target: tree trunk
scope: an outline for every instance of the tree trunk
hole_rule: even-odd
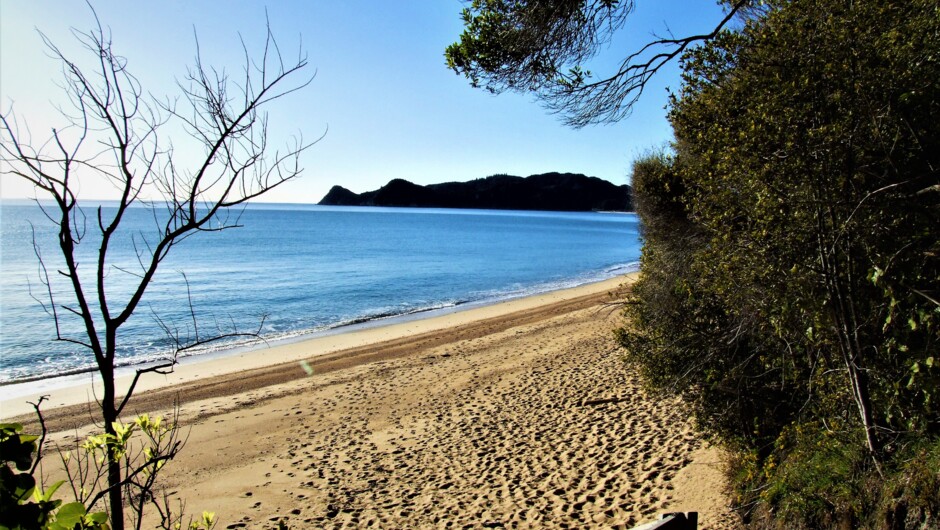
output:
[[[852,393],[864,431],[866,444],[877,471],[881,474],[881,447],[877,437],[867,378],[858,364],[862,354],[861,347],[857,339],[857,325],[854,320],[853,298],[845,292],[853,288],[850,281],[842,282],[847,275],[840,265],[838,242],[834,240],[830,245],[824,218],[827,214],[834,226],[836,218],[830,204],[825,211],[817,210],[817,242],[824,283],[830,302],[830,308],[834,322],[833,327],[836,335]]]
[[[113,445],[108,445],[107,458],[108,497],[111,525],[111,530],[124,530],[124,514],[121,463],[115,456],[115,449]],[[115,435],[114,423],[118,421],[115,403],[115,395],[114,372],[112,366],[101,367],[104,390],[101,405],[102,415],[106,434]]]

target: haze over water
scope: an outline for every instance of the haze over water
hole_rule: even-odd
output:
[[[486,303],[601,280],[636,269],[641,247],[636,216],[628,214],[336,207],[261,204],[249,206],[239,217],[241,228],[194,236],[172,250],[145,297],[119,338],[121,365],[129,365],[164,357],[174,346],[154,316],[186,340],[196,338],[187,296],[187,279],[200,339],[221,333],[258,331],[269,341],[300,336],[348,325],[476,303]],[[56,341],[53,320],[31,293],[48,306],[33,246],[32,224],[50,275],[62,266],[54,226],[33,203],[3,202],[0,215],[0,383],[72,373],[93,367],[92,356],[74,345]],[[117,241],[106,280],[125,292],[137,264],[133,245],[143,245],[140,234],[153,235],[155,224],[149,209],[135,209],[125,221],[136,237]],[[98,243],[89,237],[78,251],[85,284],[91,287]],[[63,331],[80,338],[77,319],[65,317]],[[74,305],[68,290],[57,291],[57,305]],[[236,347],[235,340],[212,345],[212,350]],[[87,222],[92,228],[95,214],[89,210]],[[61,277],[53,282],[66,287]]]

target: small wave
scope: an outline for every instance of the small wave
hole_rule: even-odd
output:
[[[22,376],[18,378],[15,374],[8,378],[0,380],[0,387],[5,386],[33,382],[54,378],[78,375],[95,372],[96,368],[92,366],[87,367],[65,368],[56,368],[54,372],[47,372]]]
[[[610,279],[639,270],[639,262],[634,261],[626,263],[609,266],[602,270],[573,277],[563,278],[551,281],[525,286],[514,286],[499,290],[488,291],[481,294],[482,303],[493,303],[546,293],[580,286]]]
[[[608,268],[603,271],[607,274],[616,274],[634,272],[639,270],[639,262],[628,262],[630,263],[619,264]]]
[[[221,341],[175,354],[177,361],[194,357],[257,349],[276,343],[301,340],[315,334],[341,330],[358,325],[364,325],[470,305],[486,305],[578,286],[615,277],[639,269],[639,262],[630,262],[608,266],[600,271],[571,278],[566,278],[530,285],[515,285],[500,289],[470,293],[470,297],[395,309],[377,311],[316,326],[310,326],[265,333],[256,338]],[[59,366],[37,373],[7,373],[0,381],[0,386],[14,385],[44,380],[95,372],[96,368],[93,363],[84,363],[77,366],[65,367]],[[138,346],[138,352],[118,359],[115,367],[125,371],[140,367],[168,361],[174,358],[172,349],[150,349],[157,346],[157,342],[149,341]]]
[[[456,307],[470,303],[472,300],[459,300],[455,301],[429,305],[405,310],[380,312],[369,314],[365,316],[352,318],[338,322],[327,327],[326,329],[336,329],[383,320],[413,315]]]

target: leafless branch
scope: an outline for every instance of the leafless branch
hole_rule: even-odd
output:
[[[81,346],[92,351],[103,386],[99,404],[104,432],[113,435],[115,422],[128,404],[143,374],[171,372],[180,352],[226,338],[259,335],[235,331],[208,338],[201,334],[186,282],[194,340],[187,344],[164,320],[156,319],[177,346],[170,360],[137,371],[122,399],[115,385],[115,371],[119,357],[118,332],[140,306],[161,264],[176,245],[196,234],[240,227],[238,207],[301,175],[300,156],[320,139],[305,143],[300,135],[281,152],[269,144],[268,105],[308,86],[314,77],[299,77],[307,66],[307,57],[299,50],[296,62],[286,62],[268,23],[263,51],[256,62],[245,49],[244,79],[234,83],[223,70],[204,65],[196,39],[196,57],[180,97],[159,99],[146,95],[140,81],[128,70],[128,61],[114,51],[110,32],[89,5],[94,21],[91,31],[72,31],[74,37],[87,54],[87,62],[76,61],[44,34],[39,33],[49,55],[61,65],[66,106],[58,107],[65,126],[51,130],[47,141],[36,143],[11,110],[0,114],[0,171],[30,183],[38,194],[51,198],[53,206],[39,205],[58,233],[58,247],[64,261],[58,276],[50,273],[34,236],[34,245],[49,311],[56,325],[56,340]],[[109,448],[107,470],[94,472],[84,464],[77,466],[75,478],[99,484],[105,478],[109,485],[90,498],[93,503],[107,496],[114,530],[123,530],[122,485],[133,483],[139,488],[150,489],[149,479],[136,482],[141,469],[121,469]],[[130,232],[130,238],[139,271],[112,261],[115,247],[129,231],[125,218],[137,203],[149,206],[154,222],[154,233]],[[95,207],[89,224],[79,196],[80,185],[87,177],[107,181],[120,196],[114,208]],[[176,123],[184,128],[187,141],[194,141],[204,154],[193,163],[174,158],[173,141],[163,137],[164,127]],[[95,237],[94,263],[79,265],[79,251],[89,229]],[[66,286],[75,297],[64,306],[55,300]]]
[[[610,123],[618,121],[628,116],[643,94],[649,80],[667,64],[683,54],[690,46],[715,38],[750,0],[737,0],[729,11],[711,32],[679,38],[661,38],[651,41],[624,59],[616,73],[606,78],[585,84],[567,75],[562,75],[561,82],[548,86],[540,95],[549,110],[562,115],[566,124],[578,128],[594,123]]]
[[[37,402],[28,402],[33,407],[41,428],[41,434],[37,444],[36,456],[29,472],[30,475],[34,475],[41,462],[43,454],[43,450],[47,433],[47,429],[44,418],[40,408],[42,403],[48,399],[49,395],[41,395]]]

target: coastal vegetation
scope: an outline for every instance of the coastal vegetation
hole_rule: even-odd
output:
[[[98,419],[104,432],[88,438],[76,453],[74,474],[63,452],[63,462],[76,502],[58,507],[47,493],[39,493],[39,519],[22,522],[24,528],[34,528],[37,520],[55,526],[75,515],[78,524],[104,525],[98,512],[106,511],[112,530],[122,530],[127,522],[140,529],[145,508],[157,509],[162,527],[171,528],[181,519],[173,517],[169,497],[156,494],[155,477],[183,446],[176,424],[142,416],[124,424],[139,378],[151,373],[169,374],[182,351],[224,338],[258,333],[236,329],[201,330],[189,294],[174,314],[153,315],[174,347],[171,357],[138,369],[127,388],[118,388],[115,369],[122,350],[122,330],[142,304],[160,265],[177,245],[191,237],[239,227],[239,206],[300,175],[299,156],[313,144],[299,139],[278,153],[270,147],[266,109],[277,100],[308,85],[311,79],[302,77],[308,62],[301,52],[293,63],[283,56],[268,27],[262,53],[253,58],[245,48],[243,73],[234,81],[222,70],[203,64],[199,51],[176,99],[151,97],[112,46],[110,33],[96,18],[97,26],[88,32],[72,30],[85,57],[73,57],[40,33],[51,57],[61,63],[64,106],[58,106],[61,122],[42,143],[36,143],[25,120],[6,109],[0,116],[0,157],[5,173],[33,185],[39,207],[58,232],[58,252],[48,253],[33,237],[45,309],[55,324],[56,340],[90,352],[94,357],[101,394],[96,396]],[[3,446],[24,449],[14,466],[30,474],[14,474],[4,461],[4,500],[11,484],[14,505],[31,491],[42,492],[42,484],[28,484],[35,469],[29,454],[36,442],[13,425],[4,427]],[[116,207],[106,209],[81,194],[82,186],[96,180],[109,182],[117,191]],[[133,208],[146,208],[153,219],[150,230],[134,229],[126,222]],[[116,263],[114,248],[131,243],[138,259],[132,267]],[[196,157],[176,156],[170,137],[180,138],[175,147],[191,146]],[[94,247],[95,262],[81,263],[79,248]],[[142,445],[131,451],[135,431]],[[30,505],[23,514],[37,512]]]
[[[940,91],[935,81],[940,73],[940,18],[935,4],[915,1],[897,7],[878,2],[813,1],[773,2],[736,32],[727,32],[684,57],[684,89],[674,97],[670,117],[676,136],[673,152],[652,155],[636,163],[634,179],[639,210],[646,227],[643,272],[621,337],[629,358],[645,373],[652,387],[679,391],[687,396],[703,426],[734,450],[737,498],[746,517],[794,528],[836,525],[900,528],[940,523],[940,475],[940,416],[936,407],[940,334],[940,248],[936,230],[940,223],[940,127]]]
[[[466,182],[451,182],[421,186],[402,179],[394,179],[378,190],[357,194],[340,186],[334,186],[318,204],[323,205],[379,206],[453,208],[573,211],[603,210],[608,211],[632,211],[630,187],[626,185],[617,186],[605,180],[580,174],[562,173],[545,173],[524,178],[510,175],[495,175]]]
[[[109,492],[106,483],[111,453],[116,455],[125,471],[127,497],[134,527],[140,529],[143,525],[145,506],[153,505],[159,513],[159,528],[170,530],[210,530],[216,526],[214,512],[203,512],[201,517],[190,516],[186,521],[181,502],[177,512],[165,493],[157,491],[158,478],[164,465],[176,455],[183,443],[178,428],[161,417],[151,418],[146,414],[136,417],[132,423],[115,425],[116,435],[104,433],[89,436],[83,443],[71,450],[56,447],[66,478],[48,485],[44,484],[43,451],[47,434],[43,422],[41,435],[27,434],[20,423],[0,423],[0,528],[12,530],[75,530],[110,530],[108,511],[92,508]],[[67,503],[57,497],[59,490],[71,492],[74,500]],[[35,405],[38,415],[41,401]]]
[[[641,372],[652,391],[682,395],[703,430],[728,449],[734,500],[744,521],[757,528],[940,528],[940,286],[940,80],[940,9],[930,1],[777,0],[728,3],[728,13],[740,15],[732,30],[722,22],[694,48],[689,39],[670,39],[654,43],[682,53],[683,86],[673,97],[669,115],[676,138],[670,148],[637,160],[633,172],[634,199],[645,230],[641,274],[618,335],[628,361]],[[574,125],[624,117],[642,83],[625,92],[604,90],[635,73],[654,74],[656,63],[631,54],[618,75],[595,82],[580,65],[632,9],[632,2],[572,2],[552,11],[545,2],[475,2],[463,13],[468,31],[446,52],[451,67],[487,88],[532,90]]]

